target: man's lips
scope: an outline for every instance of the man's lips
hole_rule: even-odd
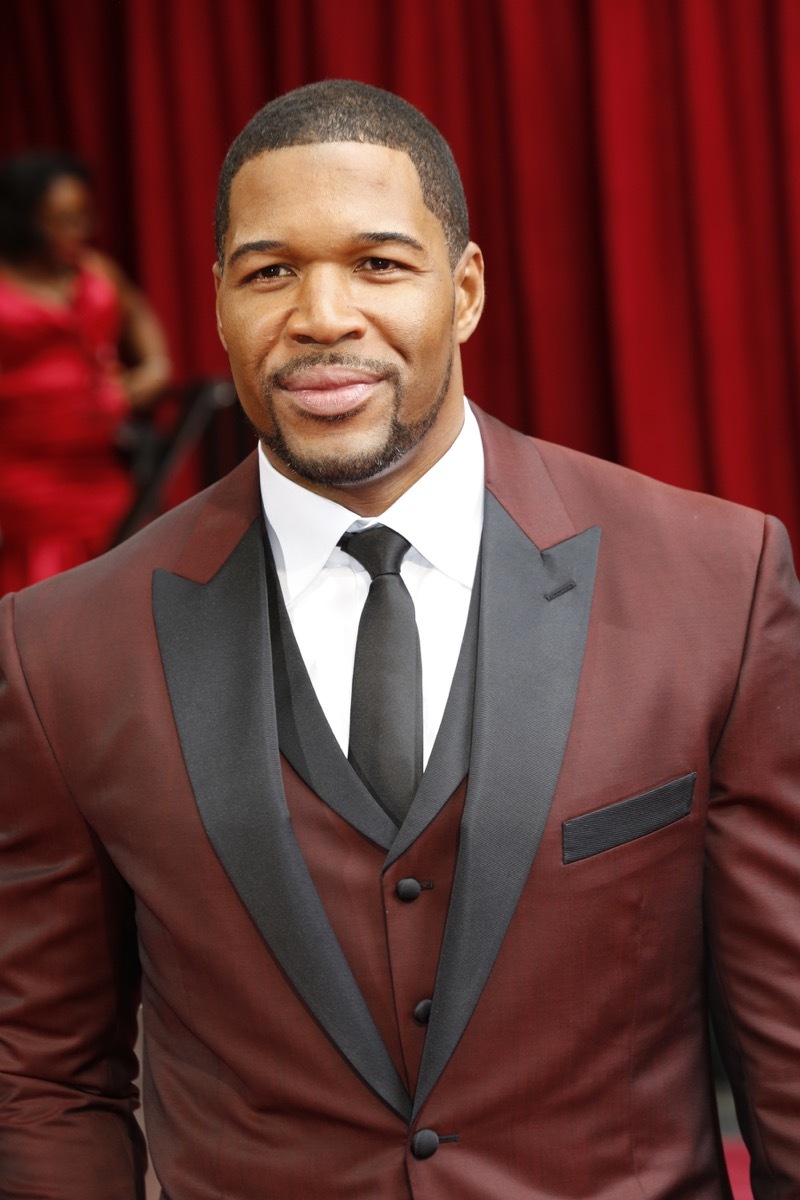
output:
[[[320,366],[301,369],[278,379],[280,388],[288,393],[296,406],[312,415],[325,416],[338,416],[359,407],[367,400],[372,392],[383,381],[384,376],[375,372],[349,367]]]

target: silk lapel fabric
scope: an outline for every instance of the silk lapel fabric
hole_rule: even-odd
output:
[[[455,1048],[476,1007],[533,862],[553,798],[570,729],[586,641],[600,537],[595,527],[541,553],[492,495],[487,492],[481,569],[481,610],[474,717],[468,786],[454,883],[413,1112],[416,1118]]]
[[[265,566],[260,525],[256,521],[220,571],[205,586],[158,569],[153,577],[153,605],[160,650],[181,745],[197,804],[208,836],[245,908],[310,1010],[359,1075],[398,1114],[406,1119],[412,1106],[326,917],[291,828],[280,768],[267,613]]]

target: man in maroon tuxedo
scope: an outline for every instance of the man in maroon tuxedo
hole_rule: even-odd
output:
[[[464,403],[459,350],[480,318],[484,279],[453,160],[439,134],[405,101],[363,85],[336,81],[295,91],[262,109],[234,143],[223,169],[218,210],[217,317],[239,395],[261,447],[229,476],[99,560],[5,600],[0,608],[0,837],[0,1195],[6,1200],[125,1200],[142,1196],[142,1148],[134,1119],[133,1046],[140,981],[145,1035],[145,1103],[153,1162],[168,1200],[578,1200],[720,1200],[728,1195],[709,1061],[709,1013],[731,1076],[759,1199],[800,1197],[800,595],[785,535],[776,521],[517,434]],[[350,539],[379,524],[407,547],[390,585],[413,599],[423,698],[414,751],[425,770],[399,811],[349,758],[351,682],[373,584]],[[378,719],[374,734],[366,751],[388,752],[396,731]]]

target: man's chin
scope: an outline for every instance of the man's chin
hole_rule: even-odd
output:
[[[374,479],[392,466],[407,452],[407,448],[396,444],[367,452],[331,455],[316,455],[296,450],[279,437],[262,437],[262,442],[269,452],[269,457],[300,482],[319,487],[334,488],[351,487]]]

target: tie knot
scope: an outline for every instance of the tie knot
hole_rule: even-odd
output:
[[[359,532],[346,533],[339,542],[340,547],[364,566],[373,579],[380,575],[393,574],[399,575],[403,559],[410,546],[409,541],[390,528],[380,525],[376,525]]]

